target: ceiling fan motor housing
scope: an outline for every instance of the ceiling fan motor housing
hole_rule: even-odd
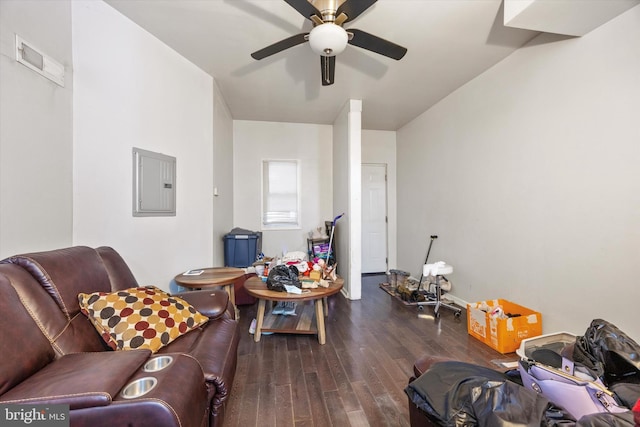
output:
[[[338,8],[346,1],[344,0],[310,0],[310,2],[321,14],[324,22],[333,22],[336,17],[336,12]]]
[[[348,35],[345,29],[332,23],[327,23],[317,26],[312,29],[309,35],[309,41],[311,49],[316,53],[322,56],[334,56],[339,54],[346,48],[348,41]]]

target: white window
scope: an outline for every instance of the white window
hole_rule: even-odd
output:
[[[283,229],[300,228],[300,219],[299,215],[300,209],[299,165],[297,160],[264,160],[262,166],[262,222],[263,228],[272,229]]]

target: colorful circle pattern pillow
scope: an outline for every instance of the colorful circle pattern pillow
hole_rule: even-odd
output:
[[[80,293],[78,297],[81,310],[93,324],[110,348],[116,350],[149,349],[154,353],[180,336],[206,323],[209,319],[200,313],[188,303],[180,298],[170,295],[154,286],[132,288],[111,293],[99,292],[88,294]]]

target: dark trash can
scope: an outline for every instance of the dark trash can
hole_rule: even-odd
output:
[[[225,266],[232,267],[238,267],[242,268],[251,266],[256,259],[261,245],[261,232],[255,232],[238,228],[234,228],[232,231],[224,236],[224,256]]]

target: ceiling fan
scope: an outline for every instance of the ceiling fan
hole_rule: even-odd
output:
[[[403,58],[408,49],[358,29],[344,29],[343,24],[350,22],[374,4],[378,0],[283,0],[312,22],[315,27],[308,33],[301,33],[284,39],[250,54],[254,59],[260,60],[302,43],[309,42],[311,49],[320,56],[321,63],[322,86],[334,84],[336,55],[345,50],[347,43],[396,60]]]

